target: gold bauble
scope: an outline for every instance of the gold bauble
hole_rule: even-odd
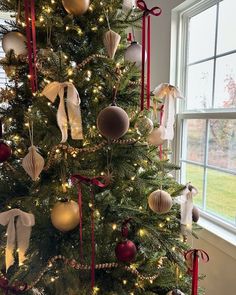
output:
[[[90,4],[90,0],[62,0],[62,3],[66,11],[70,14],[77,16],[84,14],[88,9]]]
[[[54,227],[63,232],[71,231],[72,230],[78,226],[80,218],[79,207],[77,203],[72,200],[71,201],[67,201],[63,202],[60,201],[55,204],[51,212],[51,220]]]
[[[157,190],[153,192],[152,192],[148,198],[148,202],[150,209],[156,213],[161,213],[159,214],[166,213],[171,210],[172,204],[172,199],[170,195],[166,192],[162,190]]]
[[[13,31],[15,32],[11,32],[7,33],[3,36],[2,43],[2,47],[5,53],[7,53],[11,50],[14,50],[15,55],[26,55],[28,51],[27,50],[27,40],[25,36],[22,33]]]

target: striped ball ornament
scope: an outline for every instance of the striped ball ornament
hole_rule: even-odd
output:
[[[166,192],[162,190],[156,190],[150,194],[148,198],[148,202],[150,209],[156,213],[162,214],[165,213],[169,212],[172,206],[172,199],[169,193]]]

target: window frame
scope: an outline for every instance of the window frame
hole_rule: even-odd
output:
[[[188,0],[172,11],[172,37],[171,56],[172,60],[171,65],[171,82],[179,86],[185,97],[187,88],[187,68],[189,64],[193,64],[200,63],[200,61],[188,64],[188,49],[189,39],[188,26],[190,18],[198,14],[215,5],[218,5],[217,12],[214,56],[203,60],[214,60],[214,75],[212,100],[214,100],[216,64],[217,57],[225,56],[236,52],[235,50],[222,54],[217,54],[217,35],[219,15],[219,3],[223,0],[206,0],[198,1]],[[174,160],[180,167],[182,163],[193,164],[204,168],[204,175],[203,184],[204,188],[203,197],[203,210],[201,210],[201,216],[202,216],[211,222],[233,233],[236,233],[236,225],[231,224],[229,223],[219,216],[204,211],[204,204],[206,204],[206,178],[207,168],[236,175],[236,173],[230,170],[212,166],[207,163],[208,145],[207,147],[208,138],[208,134],[206,134],[205,142],[205,156],[203,164],[181,159],[184,146],[184,125],[187,119],[206,119],[206,133],[209,127],[208,123],[210,119],[236,119],[236,108],[224,109],[225,108],[205,109],[200,111],[196,110],[187,110],[186,105],[186,100],[178,102],[177,106],[176,125],[176,139],[173,145],[175,151],[173,155]],[[181,181],[181,171],[176,173],[177,180]]]

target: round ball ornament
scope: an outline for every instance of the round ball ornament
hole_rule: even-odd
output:
[[[72,230],[78,226],[80,218],[79,207],[77,203],[72,200],[71,201],[65,200],[67,201],[60,201],[55,204],[51,212],[51,220],[54,227],[59,230],[63,232],[67,232]]]
[[[5,143],[3,142],[5,141],[0,141],[0,163],[2,163],[6,161],[11,156],[12,152],[11,148]]]
[[[174,290],[169,292],[168,291],[167,295],[186,295],[184,293],[177,289]]]
[[[90,0],[62,0],[62,3],[66,11],[70,14],[77,16],[79,16],[85,13],[88,9],[90,4]]]
[[[97,120],[97,125],[98,129],[102,135],[108,139],[115,140],[115,139],[119,139],[121,137],[128,131],[129,127],[129,118],[126,112],[121,108],[117,106],[112,105],[102,110],[99,114]]]
[[[147,139],[149,144],[156,146],[158,146],[162,145],[165,141],[162,137],[163,137],[164,131],[164,127],[160,126],[159,128],[154,128],[154,129],[148,137],[148,139]]]
[[[125,57],[125,61],[126,61],[134,63],[137,67],[141,67],[142,63],[142,47],[138,42],[134,41],[135,42],[132,42],[130,46],[126,49],[124,59]],[[147,56],[145,53],[145,61],[146,63]]]
[[[192,213],[192,218],[193,222],[196,222],[194,223],[198,222],[198,221],[200,217],[199,209],[195,206],[193,206]]]
[[[148,198],[148,202],[150,209],[156,213],[158,213],[160,214],[169,212],[172,206],[172,199],[170,195],[166,192],[162,190],[156,190],[150,194]]]
[[[137,251],[137,249],[135,245],[132,241],[128,240],[126,240],[118,243],[115,249],[116,256],[119,261],[124,262],[132,262],[135,258]]]
[[[138,133],[143,136],[148,135],[153,131],[153,123],[150,119],[145,116],[140,118],[139,118],[135,125],[135,129],[136,128]]]
[[[27,53],[27,48],[26,44],[27,40],[25,36],[22,33],[13,31],[13,32],[6,33],[3,37],[2,42],[2,47],[5,53],[7,53],[11,50],[14,50],[14,53],[17,55],[26,55]]]

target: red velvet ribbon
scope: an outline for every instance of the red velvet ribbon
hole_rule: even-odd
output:
[[[164,106],[163,104],[160,110],[160,126],[162,126],[162,124],[164,113]],[[163,149],[161,144],[160,146],[160,160],[162,160],[163,154]]]
[[[0,280],[0,289],[5,293],[3,294],[8,295],[10,291],[10,293],[17,294],[25,292],[27,289],[27,285],[26,283],[16,282],[13,286],[9,285],[9,281],[4,277],[1,277]]]
[[[199,258],[205,263],[207,263],[209,260],[209,255],[204,251],[200,249],[194,249],[187,251],[184,255],[185,259],[187,260],[191,259],[193,263],[192,268],[188,270],[192,273],[192,295],[197,295],[198,293],[198,272]]]
[[[145,90],[145,66],[146,44],[146,32],[147,34],[147,103],[146,108],[149,109],[150,107],[150,100],[151,94],[150,87],[151,81],[150,77],[151,73],[151,20],[150,16],[152,15],[155,16],[159,16],[162,12],[162,11],[160,7],[154,7],[151,9],[148,8],[144,0],[137,0],[137,7],[143,11],[142,26],[142,74],[141,95],[141,110],[144,110]],[[147,19],[147,30],[146,27],[146,17]]]
[[[2,125],[2,121],[0,118],[0,141],[3,137],[3,130]]]
[[[127,41],[132,42],[133,40],[133,38],[132,33],[129,33],[127,39]]]
[[[126,219],[123,223],[122,223],[121,234],[123,238],[128,238],[129,230],[128,224],[129,225],[131,221],[131,218]]]
[[[37,81],[37,77],[36,58],[37,54],[36,45],[36,39],[35,18],[35,5],[34,0],[24,0],[25,16],[26,27],[27,47],[28,51],[29,69],[30,80],[31,88],[32,92],[36,92],[38,88]]]
[[[102,188],[103,188],[107,187],[109,183],[108,184],[105,180],[105,183],[102,182],[105,178],[101,176],[92,178],[80,175],[74,175],[70,178],[74,184],[78,183],[78,199],[80,211],[80,252],[81,260],[83,260],[83,250],[82,219],[82,192],[81,185],[82,183],[90,186],[91,204],[92,204],[91,209],[91,246],[92,250],[91,261],[91,284],[92,290],[94,289],[95,285],[95,235],[94,214],[94,192],[92,188],[92,186],[96,186]]]

